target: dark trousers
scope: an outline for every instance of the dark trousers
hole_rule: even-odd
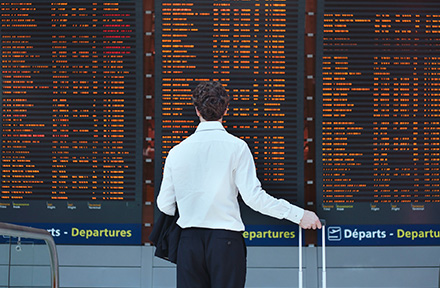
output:
[[[191,228],[182,230],[178,249],[177,266],[177,288],[237,288],[244,287],[246,276],[246,248],[243,237],[241,232],[213,229]]]

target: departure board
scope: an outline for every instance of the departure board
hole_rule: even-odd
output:
[[[325,0],[318,1],[317,74],[317,183],[318,201],[321,205],[319,213],[331,223],[348,224],[440,224],[440,91],[439,87],[440,63],[440,3],[436,1],[345,1]]]
[[[1,123],[2,128],[1,149],[1,180],[0,219],[5,222],[24,223],[46,223],[60,227],[54,237],[67,237],[67,241],[93,243],[92,239],[113,238],[130,238],[127,243],[140,242],[139,233],[134,231],[112,234],[106,224],[125,224],[141,226],[142,175],[142,107],[142,67],[136,64],[142,61],[142,5],[133,0],[119,1],[51,1],[33,0],[24,2],[12,0],[0,3],[1,102],[2,106]],[[89,223],[87,227],[74,226],[81,223]]]
[[[275,197],[280,197],[302,206],[303,198],[303,86],[304,79],[302,74],[303,60],[304,1],[270,0],[234,1],[223,0],[197,1],[166,0],[156,2],[156,152],[156,189],[159,188],[164,160],[172,147],[193,133],[199,122],[191,101],[191,92],[200,81],[215,80],[220,81],[226,88],[231,98],[228,115],[224,117],[224,125],[229,132],[245,140],[252,151],[255,158],[258,175],[264,189]]]

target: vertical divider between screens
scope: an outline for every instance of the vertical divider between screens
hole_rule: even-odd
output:
[[[322,49],[316,49],[315,76],[316,74],[315,89],[316,93],[315,102],[315,129],[316,133],[315,142],[315,149],[314,153],[315,159],[315,170],[314,172],[315,176],[316,206],[318,213],[322,207],[322,176],[317,174],[323,169],[322,164],[322,122],[323,120],[321,111],[322,103],[322,57]],[[316,0],[317,4],[316,11],[316,27],[323,27],[323,0]],[[316,28],[316,47],[322,46],[323,32],[322,28]]]
[[[304,81],[305,85],[304,90],[304,125],[306,133],[304,139],[304,168],[305,173],[304,182],[305,187],[304,200],[304,205],[305,209],[317,211],[316,184],[316,149],[317,131],[315,126],[317,122],[315,110],[316,104],[316,87],[317,75],[315,66],[317,61],[316,52],[316,28],[317,0],[306,0],[304,12],[305,21],[304,34]],[[305,230],[305,241],[306,245],[317,243],[317,231]]]
[[[143,146],[142,151],[142,157],[138,157],[142,162],[141,167],[143,167],[141,189],[143,197],[142,200],[142,220],[143,226],[142,243],[148,242],[148,237],[151,231],[154,220],[154,211],[153,207],[154,199],[154,143],[155,139],[154,132],[155,132],[154,85],[155,67],[154,56],[154,0],[144,0],[137,5],[142,5],[139,17],[141,22],[140,27],[144,27],[141,36],[140,46],[142,47],[142,59],[137,63],[143,63],[137,67],[144,69],[139,73],[140,83],[143,83],[143,88],[140,99],[141,99],[138,109],[143,108],[143,117],[138,119],[144,124],[143,128],[142,139]]]
[[[305,72],[305,66],[306,60],[304,57],[306,53],[306,48],[304,44],[306,40],[305,38],[306,20],[305,13],[307,4],[305,2],[309,0],[298,0],[298,37],[297,35],[298,46],[297,57],[298,61],[297,65],[298,101],[297,119],[298,123],[298,129],[302,129],[302,131],[297,131],[298,137],[297,155],[298,163],[298,203],[292,203],[302,206],[300,207],[305,207],[306,201],[306,183],[305,178],[308,172],[304,169],[300,169],[304,166],[307,157],[306,152],[307,139],[306,134],[308,129],[306,119],[306,107],[307,103],[305,99],[306,95],[306,87],[307,83],[305,82],[307,78]]]
[[[154,9],[154,23],[155,31],[154,54],[155,63],[154,70],[154,86],[153,99],[155,110],[154,119],[155,117],[154,130],[154,136],[155,140],[154,151],[154,164],[153,162],[154,170],[153,187],[154,197],[154,204],[153,210],[155,214],[158,210],[155,203],[161,182],[162,176],[162,147],[161,143],[162,139],[162,119],[163,121],[162,112],[162,82],[161,78],[162,72],[162,31],[160,31],[162,26],[161,7],[161,1],[147,0],[147,1],[151,2]]]

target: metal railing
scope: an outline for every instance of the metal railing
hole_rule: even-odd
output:
[[[43,229],[39,229],[35,228],[22,226],[0,222],[0,235],[3,235],[20,239],[23,238],[27,238],[46,241],[45,242],[48,246],[51,265],[51,288],[59,288],[59,268],[58,257],[55,243],[51,234],[47,231]]]

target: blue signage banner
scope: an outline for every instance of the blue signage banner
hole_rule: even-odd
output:
[[[298,238],[299,229],[297,225],[246,225],[246,229],[243,233],[244,238],[247,246],[298,246],[299,243]]]
[[[91,245],[141,245],[141,224],[129,224],[125,223],[121,224],[107,223],[14,223],[14,224],[47,230],[53,237],[56,244]]]
[[[326,246],[440,246],[440,225],[326,225]],[[48,230],[57,244],[86,245],[141,245],[141,224],[70,223],[14,223],[20,225]],[[299,246],[299,230],[297,225],[247,225],[243,235],[247,246]],[[322,245],[321,240],[321,230],[318,230],[318,245]],[[3,242],[10,241],[4,237]]]
[[[436,246],[440,245],[440,225],[420,225],[326,225],[326,245],[331,246]],[[298,238],[299,229],[297,225],[247,225],[246,230],[243,234],[247,246],[298,246],[299,242],[299,236]],[[322,246],[321,239],[322,239],[321,230],[318,230],[318,245]]]
[[[326,245],[333,246],[433,246],[440,245],[440,225],[328,225],[326,228]],[[319,236],[319,242],[323,239]]]

